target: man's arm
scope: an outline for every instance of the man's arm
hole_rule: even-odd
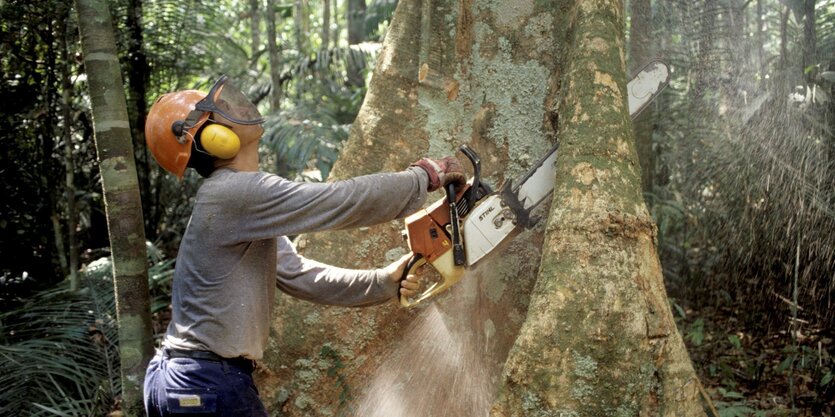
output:
[[[277,261],[276,284],[279,289],[295,297],[321,304],[351,307],[361,307],[381,304],[394,298],[397,294],[399,284],[391,278],[390,272],[383,269],[361,270],[339,268],[307,259],[299,255],[288,238],[280,236],[277,245]]]
[[[413,167],[403,172],[367,175],[330,183],[304,183],[289,181],[275,175],[260,173],[245,176],[240,190],[234,191],[238,213],[244,221],[239,225],[233,238],[237,241],[249,241],[328,230],[335,230],[372,225],[404,217],[421,208],[427,197],[428,176],[421,168]]]

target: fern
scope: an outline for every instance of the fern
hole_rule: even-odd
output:
[[[20,309],[3,314],[0,319],[4,342],[0,349],[0,383],[5,388],[0,394],[0,415],[49,415],[56,411],[69,415],[101,415],[110,408],[114,398],[120,390],[119,370],[116,344],[117,336],[111,282],[93,274],[84,278],[86,290],[71,294],[66,283],[39,294]]]
[[[282,77],[283,83],[280,87],[287,92],[295,92],[294,100],[288,103],[284,110],[267,116],[262,144],[270,157],[266,158],[278,173],[289,178],[311,180],[323,180],[327,178],[341,148],[342,142],[347,139],[350,126],[357,114],[365,93],[364,83],[352,83],[350,74],[367,73],[376,50],[354,46],[321,51],[313,59],[303,56],[297,57],[297,61],[288,63],[290,70]],[[318,171],[321,175],[304,178],[304,171]]]
[[[87,266],[82,278],[84,289],[74,293],[69,290],[68,282],[64,282],[31,298],[25,305],[0,315],[0,386],[5,387],[0,393],[0,415],[18,416],[77,415],[91,416],[108,414],[121,390],[118,344],[118,334],[113,293],[112,266],[109,258],[102,258]],[[151,248],[153,266],[149,270],[150,284],[158,309],[163,299],[168,300],[167,290],[172,272],[171,262],[163,259]]]

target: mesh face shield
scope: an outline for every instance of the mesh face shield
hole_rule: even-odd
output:
[[[261,124],[265,121],[255,105],[236,87],[228,81],[228,77],[224,74],[215,83],[205,98],[196,103],[195,109],[190,112],[185,120],[183,128],[187,130],[197,125],[205,114],[210,113],[218,114],[232,122],[243,125],[252,125]]]

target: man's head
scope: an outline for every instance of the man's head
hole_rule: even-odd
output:
[[[187,90],[164,94],[152,105],[146,121],[145,134],[147,144],[158,163],[166,170],[182,179],[186,166],[193,166],[204,176],[211,172],[211,164],[216,159],[233,159],[241,146],[257,141],[263,132],[261,125],[264,121],[254,104],[249,101],[243,93],[228,82],[226,76],[222,76],[214,85],[207,94],[194,90]]]

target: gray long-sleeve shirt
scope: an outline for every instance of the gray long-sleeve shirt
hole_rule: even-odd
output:
[[[420,208],[426,199],[428,179],[426,173],[417,167],[402,172],[370,175],[332,183],[296,183],[264,172],[238,172],[226,169],[217,170],[205,180],[198,191],[192,215],[180,245],[173,281],[172,296],[172,318],[165,337],[165,345],[174,349],[207,350],[225,357],[261,358],[268,339],[270,321],[276,287],[294,296],[319,303],[347,306],[362,306],[382,303],[397,295],[397,286],[382,270],[353,270],[334,267],[306,259],[298,254],[285,236],[320,231],[365,226],[404,217]]]

